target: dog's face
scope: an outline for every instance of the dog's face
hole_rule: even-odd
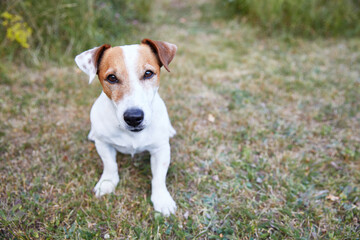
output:
[[[152,116],[152,103],[159,86],[160,78],[160,69],[163,65],[169,72],[168,65],[172,60],[175,55],[177,48],[175,45],[165,42],[144,39],[140,45],[132,45],[113,47],[109,45],[104,45],[84,52],[76,57],[75,60],[80,69],[90,76],[90,84],[97,73],[104,92],[113,103],[115,107],[120,128],[134,132],[138,132],[144,129],[151,122]]]

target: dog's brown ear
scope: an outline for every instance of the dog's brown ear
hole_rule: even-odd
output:
[[[111,47],[111,45],[107,44],[103,44],[102,46],[98,47],[98,48],[95,53],[94,56],[94,62],[96,65],[96,69],[98,75],[99,68],[99,65],[101,61],[101,59],[105,50]]]
[[[111,47],[109,44],[104,44],[104,45],[88,50],[80,54],[75,57],[75,61],[80,69],[84,72],[89,75],[89,84],[92,82],[98,72],[99,65],[103,54],[105,50]]]
[[[149,45],[155,54],[157,55],[160,62],[165,68],[166,70],[170,72],[170,70],[168,66],[173,59],[177,50],[177,46],[173,44],[167,42],[151,40],[149,39],[142,39],[141,43]]]

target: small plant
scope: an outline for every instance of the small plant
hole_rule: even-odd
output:
[[[23,48],[29,48],[29,45],[28,40],[30,37],[32,33],[32,29],[29,27],[27,23],[23,21],[23,18],[19,15],[13,15],[6,11],[1,14],[1,18],[3,19],[2,25],[6,28],[6,38],[10,40],[11,41],[15,41],[20,44]]]

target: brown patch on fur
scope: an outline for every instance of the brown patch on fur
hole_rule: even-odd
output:
[[[98,76],[104,92],[109,98],[116,102],[122,99],[125,95],[130,93],[130,82],[129,75],[127,71],[124,59],[124,55],[121,47],[114,47],[104,51],[102,56],[100,60],[98,71]],[[157,55],[148,44],[141,44],[139,48],[139,58],[137,63],[136,70],[137,80],[142,82],[146,87],[155,87],[159,85],[160,77],[160,68],[162,64]],[[110,74],[114,74],[120,82],[114,84],[110,83],[106,80]],[[154,72],[154,77],[150,79],[143,79],[144,74],[148,69]]]
[[[98,72],[100,62],[101,62],[102,57],[106,49],[111,48],[111,45],[107,44],[104,44],[98,48],[97,49],[93,57],[94,59],[94,63],[97,70]]]
[[[171,72],[170,71],[168,66],[174,57],[176,52],[177,48],[174,44],[167,43],[167,42],[151,40],[152,39],[144,39],[140,42],[149,46],[150,46],[153,51],[157,56],[161,64],[160,67],[163,65],[167,71]]]
[[[153,71],[156,75],[153,77],[157,77],[156,83],[157,87],[159,85],[160,77],[160,73],[161,61],[160,63],[157,57],[150,47],[146,44],[141,44],[139,50],[139,63],[138,74],[141,80],[146,71],[149,70]],[[148,65],[150,65],[154,68],[150,69],[149,69]],[[151,81],[151,79],[146,79],[142,81]]]
[[[113,47],[104,52],[100,64],[99,63],[98,75],[100,82],[103,88],[104,93],[111,99],[116,102],[123,98],[124,95],[130,92],[130,85],[128,75],[126,68],[122,49],[119,47]],[[108,75],[113,74],[119,79],[119,83],[111,84],[106,80]]]

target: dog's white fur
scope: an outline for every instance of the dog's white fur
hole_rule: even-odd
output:
[[[91,129],[88,138],[95,142],[96,149],[103,162],[104,169],[101,177],[94,189],[95,194],[99,197],[105,194],[114,192],[115,188],[119,181],[118,168],[116,161],[116,152],[134,155],[136,153],[147,151],[151,153],[152,189],[151,199],[155,210],[167,216],[176,211],[176,204],[166,188],[166,176],[170,161],[170,150],[169,139],[176,133],[170,122],[165,104],[158,94],[158,87],[151,87],[150,83],[140,82],[136,72],[138,67],[139,55],[139,45],[128,45],[126,46],[121,46],[124,58],[126,69],[130,83],[131,90],[130,94],[125,95],[122,99],[116,102],[109,98],[103,91],[93,105],[90,116],[91,122]],[[97,71],[93,56],[98,48],[94,48],[84,52],[76,56],[75,60],[80,69],[89,75],[89,83],[91,83],[95,76]],[[123,118],[123,115],[126,110],[134,107],[142,109],[144,113],[143,130],[139,132],[133,132],[129,131],[126,123]],[[169,46],[177,48],[176,46],[166,42]],[[149,65],[148,68],[156,67]],[[150,81],[156,81],[155,78]]]

